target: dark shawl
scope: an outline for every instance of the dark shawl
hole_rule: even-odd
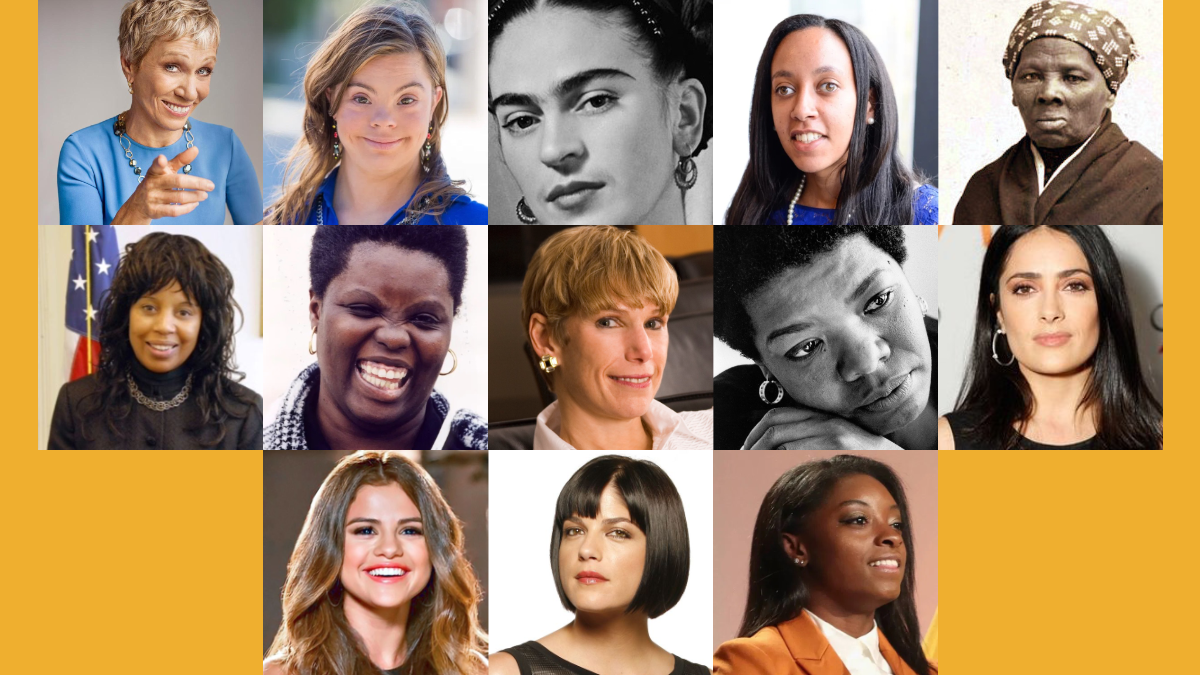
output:
[[[1111,110],[1106,112],[1099,129],[1089,143],[1049,184],[1040,197],[1036,196],[1036,171],[1028,135],[1007,150],[999,159],[985,167],[972,177],[954,211],[953,224],[1024,224],[1047,225],[1070,224],[1163,224],[1163,161],[1142,145],[1128,140],[1111,118]]]

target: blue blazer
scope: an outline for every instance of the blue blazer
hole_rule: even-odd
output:
[[[138,177],[129,165],[119,138],[113,132],[114,117],[71,134],[64,143],[60,152],[57,178],[59,200],[60,224],[109,225],[121,207],[137,188]],[[194,145],[200,149],[190,175],[205,178],[213,182],[216,188],[191,212],[180,217],[156,219],[153,224],[224,224],[226,205],[235,224],[255,224],[262,220],[262,194],[255,169],[243,145],[232,130],[223,126],[205,123],[193,118],[191,122]],[[159,154],[171,159],[186,149],[185,134],[168,147],[156,148],[140,145],[127,137],[133,157],[145,171]]]

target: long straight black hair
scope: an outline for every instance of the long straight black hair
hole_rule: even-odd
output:
[[[875,619],[879,629],[907,665],[919,675],[929,675],[929,665],[921,646],[919,625],[915,604],[915,551],[907,500],[901,480],[889,466],[873,459],[855,455],[839,455],[832,458],[808,462],[792,468],[776,480],[760,506],[752,538],[748,595],[739,637],[749,637],[765,627],[779,624],[797,617],[809,603],[809,589],[783,548],[783,533],[800,534],[809,515],[821,507],[840,479],[855,475],[865,475],[875,478],[890,492],[900,510],[907,561],[899,597],[876,610]]]
[[[847,162],[843,169],[841,191],[832,225],[845,225],[853,212],[856,222],[875,224],[913,224],[915,220],[913,202],[913,184],[918,178],[902,161],[897,152],[898,112],[893,89],[881,58],[865,34],[851,24],[810,14],[802,14],[786,18],[773,29],[763,50],[756,73],[749,126],[750,159],[725,218],[726,225],[762,225],[772,212],[788,205],[800,179],[800,172],[781,146],[773,121],[770,67],[776,50],[787,34],[807,28],[826,28],[837,34],[846,45],[850,55],[857,91],[857,103]],[[874,125],[865,123],[872,91],[875,98]]]
[[[1151,392],[1142,373],[1128,300],[1119,260],[1100,226],[1044,225],[1004,225],[993,236],[984,257],[978,295],[974,337],[965,380],[955,410],[970,411],[979,424],[965,429],[965,433],[1000,442],[999,449],[1012,449],[1018,445],[1020,432],[1033,414],[1036,402],[1026,380],[1017,365],[1002,366],[993,358],[992,341],[995,329],[1001,274],[1013,245],[1022,237],[1043,226],[1068,235],[1085,254],[1094,282],[1100,325],[1098,341],[1091,363],[1092,369],[1079,407],[1098,404],[1096,446],[1111,449],[1157,449],[1162,447],[1162,407]]]

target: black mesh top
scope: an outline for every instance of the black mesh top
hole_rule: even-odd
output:
[[[554,654],[538,642],[531,641],[502,651],[511,655],[517,662],[521,675],[598,675],[569,662]],[[709,675],[710,669],[675,656],[675,666],[669,675]]]

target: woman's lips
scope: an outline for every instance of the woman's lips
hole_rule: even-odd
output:
[[[387,150],[395,148],[399,146],[403,139],[398,139],[389,141],[387,140],[379,140],[366,137],[362,139],[367,142],[368,146],[374,148],[382,150]]]
[[[398,399],[403,391],[409,378],[409,369],[404,367],[382,364],[364,359],[356,362],[355,367],[357,378],[367,389],[374,398],[390,401]]]
[[[185,118],[189,115],[193,106],[189,105],[181,105],[168,102],[164,100],[162,102],[165,109],[173,116]]]
[[[1040,334],[1033,339],[1039,344],[1048,347],[1056,347],[1066,344],[1071,338],[1071,334],[1067,333],[1060,332],[1056,333]]]
[[[545,201],[559,209],[569,211],[582,211],[589,206],[599,191],[605,187],[605,183],[593,181],[573,181],[566,184],[556,186],[548,193]]]
[[[613,376],[608,376],[610,380],[615,382],[620,385],[638,389],[643,389],[649,387],[652,381],[651,376],[635,376],[631,377]]]
[[[575,578],[583,585],[594,585],[600,583],[607,582],[608,579],[596,572],[584,571],[577,574]]]
[[[868,565],[879,572],[890,574],[899,574],[901,571],[901,566],[898,559],[883,559],[879,560],[873,561]]]
[[[366,574],[372,581],[383,584],[389,584],[398,583],[411,571],[407,568],[402,566],[385,565],[385,566],[370,567],[365,570]]]
[[[892,385],[894,388],[886,394],[866,404],[860,406],[860,409],[869,412],[880,412],[888,410],[902,402],[909,394],[912,390],[912,371],[909,371],[900,382]]]
[[[817,148],[826,138],[825,136],[815,132],[800,132],[791,134],[791,139],[794,147],[799,151],[804,152],[811,151]]]
[[[167,344],[147,342],[148,350],[149,355],[153,358],[161,359],[165,360],[173,357],[178,350],[178,345],[174,344]]]
[[[1043,118],[1041,119],[1035,120],[1035,125],[1040,129],[1049,131],[1063,129],[1068,123],[1065,118]]]

